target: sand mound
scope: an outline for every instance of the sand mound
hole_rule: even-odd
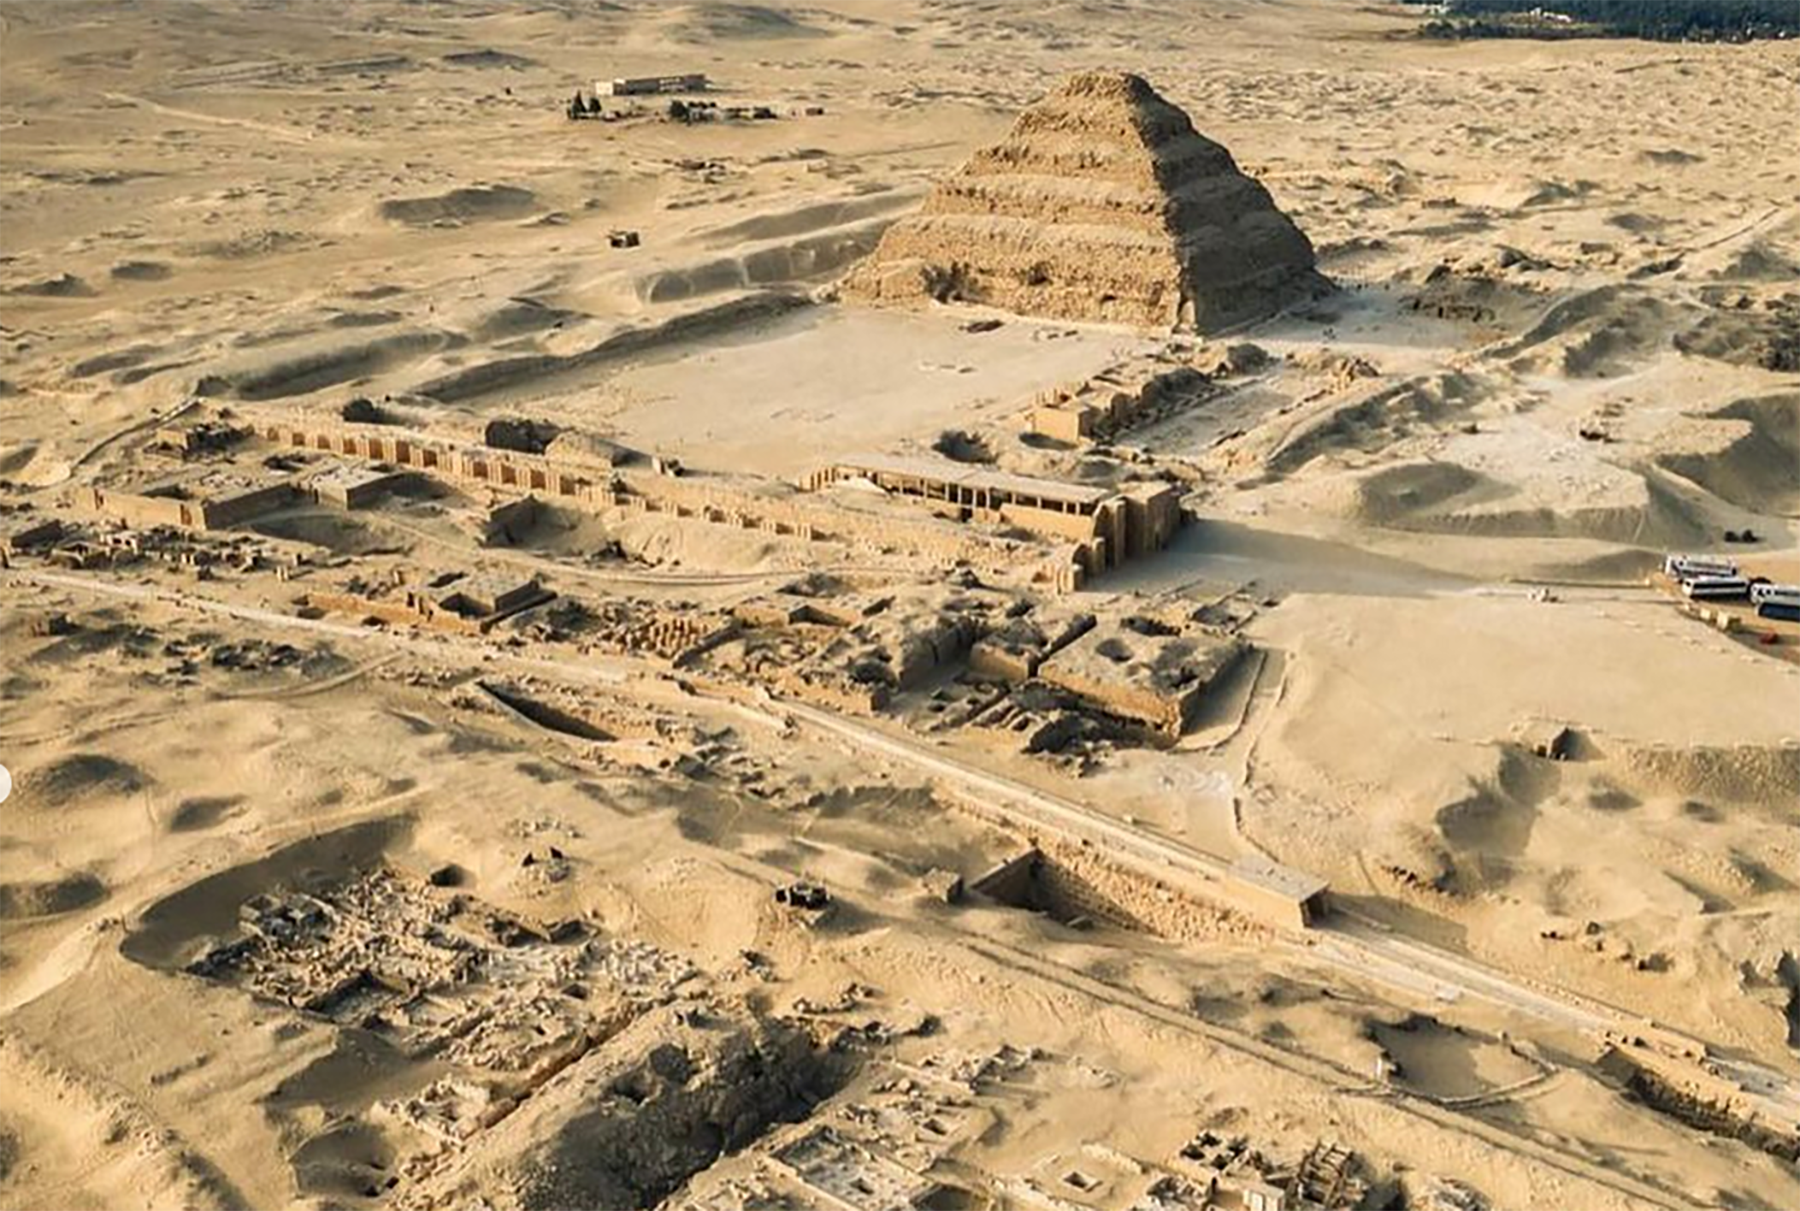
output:
[[[98,753],[77,753],[56,760],[47,765],[21,771],[14,794],[9,802],[19,807],[53,808],[75,806],[88,797],[134,794],[150,785],[149,777],[135,766]]]
[[[346,311],[333,314],[325,322],[329,328],[352,328],[375,327],[399,322],[403,317],[399,311]]]
[[[1575,862],[1546,872],[1540,881],[1544,907],[1555,916],[1568,920],[1623,924],[1648,914],[1669,917],[1692,917],[1705,911],[1707,898],[1696,893],[1690,881],[1661,870],[1645,870],[1637,880],[1619,880],[1616,872],[1594,865]],[[1612,940],[1607,951],[1617,957],[1637,957],[1636,949],[1621,937]]]
[[[975,464],[993,464],[996,460],[996,456],[990,444],[983,436],[959,429],[943,431],[932,444],[933,450],[956,462]]]
[[[403,330],[353,342],[339,337],[320,338],[292,347],[228,363],[194,383],[195,394],[251,400],[267,400],[297,395],[371,376],[443,347],[450,339],[447,334],[435,331]]]
[[[1023,114],[1003,142],[979,152],[930,195],[920,213],[892,226],[869,263],[847,282],[848,294],[875,301],[961,300],[996,306],[1025,314],[1162,327],[1180,324],[1210,329],[1268,315],[1324,288],[1309,241],[1274,204],[1264,187],[1242,173],[1226,148],[1198,134],[1187,116],[1134,74],[1091,72],[1079,74]]]
[[[1754,241],[1737,250],[1711,274],[1719,280],[1789,283],[1800,281],[1800,266],[1790,257],[1761,241]]]
[[[1724,446],[1713,451],[1664,453],[1657,458],[1658,464],[1695,483],[1726,502],[1757,512],[1789,516],[1800,515],[1800,393],[1740,400],[1705,416],[1729,429]]]
[[[1370,865],[1404,889],[1416,892],[1454,893],[1456,868],[1450,853],[1437,833],[1415,824],[1402,824],[1382,830],[1371,845]]]
[[[572,318],[576,318],[577,313],[552,306],[529,297],[513,297],[486,313],[465,331],[471,338],[486,342],[505,340],[557,328]]]
[[[170,266],[162,262],[142,260],[129,260],[114,264],[110,270],[110,276],[116,280],[129,281],[160,281],[169,278],[173,272]]]
[[[1639,584],[1661,564],[1660,552],[1643,549],[1626,549],[1563,562],[1545,564],[1539,574],[1552,579]]]
[[[887,219],[880,218],[824,231],[801,239],[777,243],[713,259],[660,268],[635,280],[634,287],[638,302],[660,305],[725,292],[745,291],[829,277],[868,254],[889,224]]]
[[[1424,424],[1440,422],[1453,413],[1479,401],[1480,390],[1472,380],[1453,372],[1389,383],[1363,379],[1324,408],[1287,431],[1266,460],[1266,470],[1275,475],[1288,475],[1318,458],[1351,451],[1373,452],[1385,450]]]
[[[415,398],[449,402],[470,400],[552,378],[556,375],[733,328],[810,304],[810,300],[797,292],[770,290],[692,308],[655,322],[621,328],[594,343],[569,354],[533,354],[505,357],[456,369],[424,381],[411,389]]]
[[[135,345],[87,358],[74,364],[69,371],[70,377],[85,378],[136,367],[163,352],[162,347],[149,345]]]
[[[1535,271],[1543,266],[1527,256],[1515,261],[1506,250],[1500,250],[1482,261],[1436,262],[1418,278],[1419,288],[1405,299],[1408,309],[1427,315],[1493,326],[1510,331],[1533,320],[1544,307],[1544,295],[1530,286],[1507,280],[1519,271]]]
[[[83,872],[43,881],[24,881],[0,883],[0,919],[9,920],[54,915],[74,911],[97,902],[106,896],[108,888],[98,877],[90,873]]]
[[[8,287],[6,293],[17,295],[43,297],[90,297],[98,293],[81,278],[66,272],[50,278],[27,282]]]
[[[407,834],[410,824],[404,818],[384,818],[356,824],[285,846],[263,858],[210,875],[149,906],[121,944],[121,952],[130,960],[155,969],[180,966],[209,937],[224,937],[236,931],[239,905],[273,887],[298,886],[325,873],[340,878],[372,865]]]
[[[1436,826],[1449,847],[1459,890],[1466,892],[1492,891],[1513,881],[1516,863],[1527,847],[1537,814],[1534,809],[1488,787],[1471,787],[1468,794],[1436,812]]]
[[[1359,481],[1356,486],[1357,499],[1354,516],[1367,524],[1389,526],[1418,519],[1492,483],[1482,476],[1456,464],[1440,462],[1401,464],[1383,469]]]
[[[1731,288],[1713,287],[1703,292],[1713,308],[1689,329],[1676,335],[1675,345],[1682,353],[1784,373],[1800,372],[1800,292],[1757,299]]]
[[[798,19],[790,13],[759,5],[719,3],[705,3],[674,7],[669,10],[661,33],[673,41],[694,43],[818,37],[823,31]]]
[[[1670,331],[1683,320],[1682,308],[1629,286],[1606,286],[1579,293],[1552,306],[1537,323],[1516,339],[1491,350],[1496,359],[1514,359],[1514,369],[1524,373],[1559,373],[1568,377],[1612,377],[1629,372],[1649,356],[1669,343]]]
[[[1559,439],[1524,425],[1448,441],[1436,460],[1402,463],[1306,484],[1297,493],[1315,507],[1357,524],[1396,530],[1502,538],[1559,538],[1635,544],[1683,545],[1703,542],[1714,529],[1703,507],[1657,478],[1595,458],[1557,457]]]
[[[1500,211],[1509,211],[1542,206],[1569,200],[1584,192],[1584,183],[1568,184],[1559,181],[1530,177],[1511,176],[1472,184],[1457,190],[1456,199],[1462,205]]]
[[[539,203],[532,190],[508,185],[481,185],[455,189],[441,194],[386,200],[377,205],[377,215],[387,222],[416,227],[439,226],[459,226],[472,223],[522,218],[534,211]]]
[[[1634,747],[1622,753],[1619,780],[1644,795],[1682,795],[1710,802],[1760,804],[1781,808],[1793,816],[1800,801],[1800,746],[1773,748],[1753,746],[1684,748]]]
[[[338,514],[317,513],[297,516],[264,518],[258,520],[250,527],[254,532],[271,537],[313,545],[340,555],[363,555],[394,550],[396,544],[386,535],[379,533],[359,518]]]
[[[320,243],[320,237],[306,232],[265,228],[246,231],[226,238],[202,241],[182,246],[182,251],[187,255],[203,258],[230,261],[246,260],[313,247]]]
[[[488,48],[448,53],[442,57],[444,62],[452,66],[482,69],[496,69],[521,70],[537,66],[537,61],[524,56]]]
[[[17,478],[32,464],[41,448],[41,443],[26,441],[0,451],[0,477]],[[0,395],[11,394],[7,391],[0,390]]]
[[[819,202],[760,214],[700,231],[694,236],[697,242],[709,248],[737,248],[746,243],[806,236],[824,229],[849,225],[906,208],[918,199],[916,191],[896,189],[877,194]]]
[[[528,524],[511,524],[505,530],[503,545],[542,553],[583,557],[610,550],[613,534],[604,520],[585,510],[562,508],[546,502],[536,510]],[[501,537],[495,534],[489,545]]]
[[[1643,163],[1668,167],[1680,167],[1702,162],[1704,157],[1679,148],[1647,149],[1639,152],[1637,158]]]
[[[170,832],[200,831],[217,825],[233,814],[244,801],[244,795],[195,797],[182,800],[170,817],[167,826]]]
[[[391,1143],[383,1133],[367,1123],[347,1119],[328,1127],[296,1148],[290,1157],[296,1186],[300,1192],[318,1196],[321,1205],[342,1205],[352,1199],[367,1198],[370,1190],[379,1186],[372,1176],[377,1178],[395,1163],[396,1157]]]

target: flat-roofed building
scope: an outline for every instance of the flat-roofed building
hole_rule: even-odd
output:
[[[222,529],[294,503],[300,497],[290,476],[248,476],[228,471],[213,471],[183,476],[124,491],[87,485],[77,489],[74,497],[81,508],[128,526],[141,527],[169,525],[191,529]]]
[[[1328,909],[1326,880],[1281,864],[1259,855],[1247,855],[1235,861],[1228,873],[1228,885],[1232,900],[1246,911],[1282,928],[1305,929],[1319,920]]]
[[[485,573],[466,576],[452,583],[437,599],[437,607],[465,616],[483,617],[513,613],[550,599],[554,595],[535,579],[500,573]]]
[[[1183,733],[1221,677],[1242,657],[1246,646],[1236,637],[1202,630],[1168,627],[1154,619],[1131,617],[1107,620],[1091,628],[1042,661],[1036,676],[1119,718],[1136,721],[1175,737]]]
[[[1116,566],[1129,556],[1162,548],[1180,523],[1179,490],[1158,480],[1135,483],[1119,489],[1020,475],[929,457],[865,454],[841,458],[811,474],[802,485],[813,491],[862,480],[892,495],[913,499],[936,511],[963,520],[983,520],[1013,525],[1048,538],[1071,540],[1090,546],[1089,572]]]
[[[707,91],[709,85],[706,75],[701,72],[659,76],[595,80],[594,91],[596,95],[626,96],[695,93]]]
[[[409,472],[386,466],[337,465],[311,478],[308,485],[320,503],[347,509],[367,508],[409,478]]]

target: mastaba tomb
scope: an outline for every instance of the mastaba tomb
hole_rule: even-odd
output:
[[[1330,288],[1316,270],[1313,246],[1259,183],[1242,173],[1227,149],[1197,133],[1189,117],[1134,74],[1089,71],[1075,76],[1022,114],[1004,141],[978,152],[929,196],[920,211],[888,228],[872,257],[846,280],[845,295],[875,301],[965,301],[1043,317],[1212,330],[1259,318]]]

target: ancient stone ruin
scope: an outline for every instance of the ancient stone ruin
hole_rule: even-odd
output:
[[[1329,286],[1314,268],[1313,246],[1259,184],[1239,170],[1229,151],[1196,132],[1189,117],[1134,74],[1087,71],[1024,112],[1004,141],[980,151],[932,193],[920,211],[889,228],[872,257],[845,283],[848,297],[884,301],[968,301],[1038,316],[1208,330],[1262,317]]]

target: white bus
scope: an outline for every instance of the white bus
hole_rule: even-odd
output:
[[[1738,575],[1739,570],[1734,561],[1716,556],[1671,554],[1665,557],[1663,568],[1664,574],[1679,581],[1685,581],[1697,576],[1733,577]]]
[[[1800,585],[1789,585],[1769,583],[1755,583],[1749,587],[1749,598],[1752,604],[1760,604],[1766,600],[1780,600],[1789,605],[1800,605]]]
[[[1745,597],[1749,589],[1748,581],[1741,576],[1701,575],[1684,578],[1681,582],[1681,591],[1691,599],[1728,599]]]

